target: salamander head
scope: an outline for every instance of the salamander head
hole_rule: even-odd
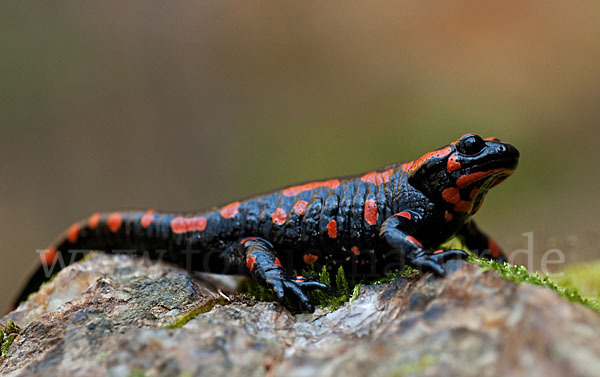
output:
[[[435,202],[442,200],[452,212],[469,215],[474,214],[479,208],[487,191],[507,178],[515,169],[518,163],[519,153],[516,148],[495,138],[483,139],[475,134],[466,134],[456,141],[433,152],[426,154],[412,163],[408,171],[409,183]]]

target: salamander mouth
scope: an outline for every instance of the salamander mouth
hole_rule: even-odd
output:
[[[495,186],[503,181],[514,172],[518,164],[519,158],[519,151],[510,144],[503,144],[497,147],[500,148],[492,154],[488,154],[485,162],[481,161],[473,166],[474,169],[470,169],[464,174],[457,178],[457,188],[464,188],[484,180],[488,181],[484,184],[489,188]]]
[[[500,168],[492,168],[478,171],[463,175],[458,178],[456,183],[458,188],[462,189],[463,188],[470,186],[483,180],[486,180],[487,182],[491,182],[490,187],[492,187],[498,184],[504,180],[514,172],[514,169]]]

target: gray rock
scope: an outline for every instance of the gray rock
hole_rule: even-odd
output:
[[[464,262],[449,262],[452,272],[443,280],[428,274],[414,278],[399,278],[388,284],[361,287],[358,299],[334,311],[319,309],[313,314],[293,315],[276,303],[254,301],[230,292],[237,282],[231,277],[204,277],[199,279],[176,267],[127,256],[110,256],[97,253],[86,260],[65,269],[16,310],[3,318],[4,324],[10,317],[24,329],[0,361],[0,374],[8,376],[288,376],[511,376],[600,376],[600,316],[586,307],[568,302],[546,289],[529,285],[508,283],[495,273]],[[195,308],[199,313],[180,328],[164,328]]]

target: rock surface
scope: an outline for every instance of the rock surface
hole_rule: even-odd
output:
[[[600,316],[588,308],[568,302],[546,289],[525,284],[517,285],[505,281],[492,272],[464,262],[452,261],[447,266],[452,271],[444,280],[427,274],[413,279],[399,278],[389,284],[362,286],[357,300],[334,311],[319,309],[313,314],[293,315],[276,303],[253,301],[227,292],[236,284],[232,278],[200,280],[173,266],[130,257],[94,254],[85,261],[66,268],[27,302],[2,319],[2,324],[11,318],[24,329],[0,361],[0,374],[10,376],[364,376],[600,376]],[[179,328],[168,329],[164,327],[197,307],[200,313]]]

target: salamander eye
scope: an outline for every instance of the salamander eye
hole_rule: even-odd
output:
[[[477,154],[482,151],[485,147],[485,142],[480,136],[476,135],[470,135],[463,138],[457,143],[457,150],[461,153],[467,155],[473,155]]]

